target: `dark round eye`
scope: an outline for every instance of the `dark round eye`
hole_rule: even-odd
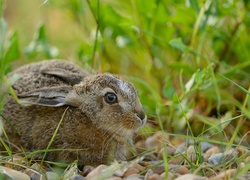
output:
[[[111,93],[109,92],[105,94],[104,98],[105,102],[109,104],[113,104],[118,102],[118,99],[115,93]]]

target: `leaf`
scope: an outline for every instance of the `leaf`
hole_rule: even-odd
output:
[[[188,47],[183,43],[181,38],[177,38],[173,39],[169,41],[169,45],[177,49],[183,51],[181,52],[186,52],[188,49]]]
[[[5,33],[6,34],[7,25],[6,21],[2,18],[0,20],[0,57],[3,55],[4,49]]]
[[[189,2],[192,8],[193,7],[198,15],[198,12],[199,14],[200,8],[197,0],[189,0]]]
[[[172,99],[174,95],[175,91],[174,86],[173,88],[172,79],[171,81],[170,77],[167,77],[165,80],[165,84],[163,88],[163,93],[164,97],[169,98],[167,99]]]
[[[5,64],[12,62],[14,60],[19,58],[20,54],[19,55],[18,40],[18,36],[16,32],[13,32],[8,40],[7,44],[6,51],[4,58],[4,63],[7,63]]]

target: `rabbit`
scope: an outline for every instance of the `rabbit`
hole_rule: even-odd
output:
[[[12,78],[15,74],[18,78],[12,86],[18,98],[18,102],[15,101],[12,95],[8,94],[2,112],[4,127],[10,142],[29,151],[44,150],[48,147],[53,150],[47,152],[45,159],[49,161],[54,161],[66,163],[71,163],[77,160],[78,164],[91,165],[106,164],[115,159],[120,160],[124,160],[124,147],[132,138],[134,133],[145,124],[147,118],[140,101],[136,90],[133,84],[115,75],[107,73],[90,74],[79,67],[65,60],[46,60],[35,63],[32,63],[21,67],[8,74],[7,78]],[[49,147],[49,144],[56,131],[56,135]],[[58,131],[55,130],[59,127]]]

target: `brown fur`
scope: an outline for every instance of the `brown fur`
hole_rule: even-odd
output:
[[[60,60],[51,60],[32,64],[18,68],[7,76],[11,78],[14,74],[20,77],[12,86],[19,98],[20,104],[16,102],[11,95],[8,95],[2,114],[17,130],[20,134],[17,133],[5,122],[5,129],[11,142],[28,150],[37,150],[46,149],[59,122],[63,118],[62,123],[50,149],[65,149],[62,151],[56,151],[47,154],[47,160],[64,162],[69,163],[77,159],[79,164],[86,164],[97,165],[102,163],[106,163],[115,157],[121,157],[123,143],[132,137],[133,133],[140,127],[145,124],[146,116],[143,110],[135,89],[132,84],[120,78],[108,73],[91,75],[73,64]],[[104,101],[104,97],[107,92],[111,92],[116,94],[118,98],[118,102],[111,105]]]

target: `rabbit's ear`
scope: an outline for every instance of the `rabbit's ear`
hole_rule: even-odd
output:
[[[45,69],[41,70],[41,73],[51,75],[56,76],[60,78],[66,82],[73,86],[74,85],[79,83],[83,80],[84,76],[82,75],[78,75],[80,74],[70,72],[65,70],[66,69],[56,68],[48,68],[50,69]],[[86,74],[87,76],[87,73]]]
[[[56,88],[44,89],[40,89],[29,92],[24,94],[18,95],[18,100],[20,104],[29,105],[47,106],[52,107],[58,107],[66,105],[75,106],[77,107],[79,103],[76,101],[71,101],[67,99],[73,99],[71,98],[70,98],[73,91],[72,92],[72,88],[66,87],[54,87]]]

